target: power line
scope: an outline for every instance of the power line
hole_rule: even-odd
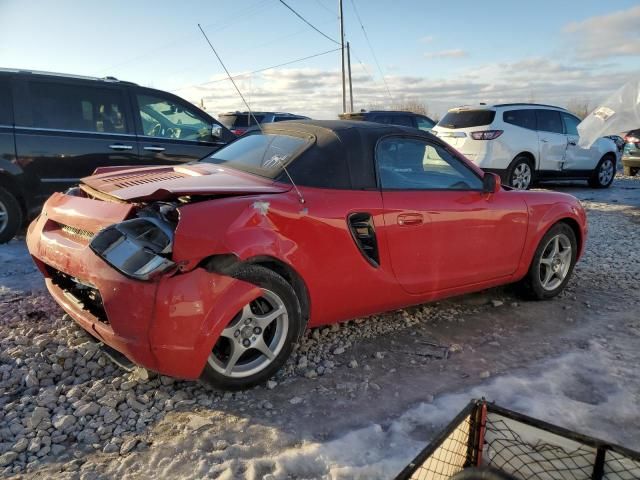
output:
[[[276,68],[285,66],[303,61],[321,56],[338,51],[341,48],[338,48],[318,53],[286,62],[268,67],[263,68],[242,74],[237,75],[229,77],[232,79],[235,79],[253,75],[259,73]],[[205,85],[219,83],[228,80],[228,78],[222,78],[224,79],[213,80],[205,82],[198,84],[181,87],[171,91],[174,92],[182,90],[187,88],[198,87]]]
[[[279,0],[282,4],[292,12],[300,19],[310,27],[318,33],[332,42],[336,44],[340,45],[340,42],[330,37],[324,33],[312,24],[301,15],[295,10],[291,7],[283,0]]]
[[[390,90],[385,78],[374,50],[370,41],[366,30],[361,19],[358,11],[355,4],[354,0],[351,0],[351,3],[358,21],[360,25],[367,43],[383,81],[388,94],[391,101],[393,100]]]

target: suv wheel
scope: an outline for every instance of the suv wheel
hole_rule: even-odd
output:
[[[513,188],[519,190],[526,190],[530,188],[533,180],[533,171],[530,159],[525,156],[517,156],[512,162],[507,171],[507,184]]]
[[[16,198],[8,191],[0,186],[0,244],[7,242],[13,238],[22,224],[22,210]]]
[[[613,182],[615,175],[615,159],[610,156],[612,155],[605,155],[600,161],[594,170],[591,177],[588,182],[590,187],[599,188],[608,188]]]

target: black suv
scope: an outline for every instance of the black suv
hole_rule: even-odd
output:
[[[232,132],[238,136],[242,135],[248,131],[257,130],[256,121],[261,124],[291,120],[307,120],[311,118],[305,116],[282,112],[250,112],[237,112],[220,113],[218,117],[221,123],[227,127]]]
[[[423,115],[405,111],[392,111],[380,110],[378,111],[364,111],[340,114],[339,118],[343,120],[357,120],[394,125],[405,126],[411,127],[426,131],[430,131],[437,123],[428,117]]]
[[[163,164],[183,163],[205,157],[236,137],[208,114],[175,95],[107,77],[102,79],[38,72],[0,69],[0,244],[10,240],[25,220],[37,214],[43,202],[52,192],[65,190],[101,166]]]

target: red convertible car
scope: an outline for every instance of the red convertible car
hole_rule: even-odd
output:
[[[51,195],[39,217],[29,227],[27,243],[53,297],[74,320],[95,337],[150,370],[185,379],[203,379],[219,387],[229,389],[246,388],[266,380],[283,364],[304,329],[519,281],[531,297],[545,300],[563,290],[584,247],[587,227],[584,210],[574,197],[561,193],[516,191],[501,187],[499,177],[482,171],[432,134],[408,128],[350,121],[299,121],[266,125],[264,131],[245,135],[201,161],[183,166],[103,168],[68,192]]]

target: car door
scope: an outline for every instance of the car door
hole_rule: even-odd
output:
[[[579,135],[577,129],[577,125],[581,122],[578,118],[570,114],[562,112],[561,114],[566,135],[567,135],[567,149],[563,169],[570,173],[572,172],[585,174],[595,168],[599,160],[598,150],[594,148],[585,149],[578,146]]]
[[[134,100],[134,109],[136,113],[136,124],[141,158],[147,163],[166,164],[182,163],[200,159],[209,155],[236,137],[228,130],[208,115],[180,98],[157,90],[147,89],[137,87],[132,89]],[[221,130],[221,137],[213,137],[212,132],[212,126],[219,126]]]
[[[376,161],[383,200],[385,232],[393,271],[398,281],[407,292],[417,294],[440,291],[479,283],[508,276],[516,270],[524,243],[527,226],[527,208],[519,192],[500,191],[494,194],[482,193],[482,178],[448,147],[422,138],[391,136],[379,141],[376,151]]]
[[[35,196],[44,198],[54,191],[61,191],[78,182],[80,178],[90,175],[97,167],[116,165],[134,165],[139,161],[131,114],[123,87],[117,82],[79,81],[71,79],[34,76],[16,78],[14,85],[15,105],[15,136],[17,160],[29,182],[29,187]]]
[[[567,147],[567,138],[565,134],[561,116],[559,111],[546,109],[536,109],[537,130],[539,145],[539,169],[544,172],[560,172],[563,168]]]

